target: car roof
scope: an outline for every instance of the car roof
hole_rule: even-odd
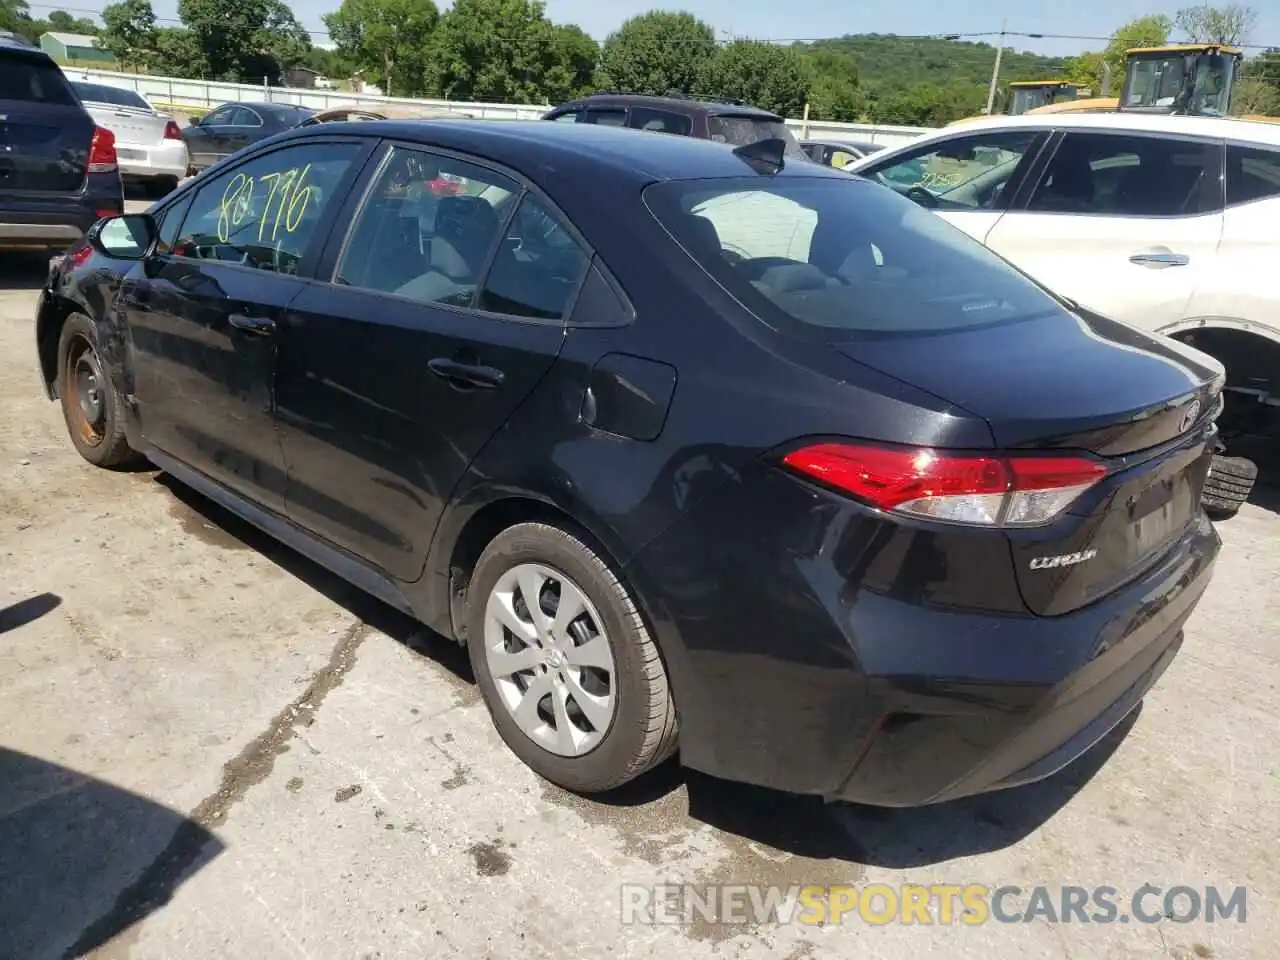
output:
[[[968,120],[963,124],[932,131],[893,150],[908,148],[937,139],[987,130],[1015,129],[1086,130],[1104,130],[1141,133],[1182,134],[1220,139],[1241,140],[1280,146],[1280,123],[1270,123],[1239,118],[1223,118],[1115,112],[1093,113],[1025,114],[1016,117],[996,116]]]
[[[241,106],[249,108],[265,113],[282,113],[288,111],[292,112],[301,110],[310,112],[308,108],[293,104],[285,104],[260,101],[227,101],[217,105],[214,109],[226,106]]]
[[[688,112],[702,112],[711,115],[728,115],[778,120],[782,118],[772,112],[747,104],[738,104],[721,101],[654,95],[619,93],[599,93],[560,104],[554,109],[558,110],[566,108],[594,105],[626,106],[647,105]]]
[[[498,121],[459,119],[442,120],[394,120],[323,124],[297,129],[282,139],[351,134],[388,138],[467,153],[499,162],[537,183],[545,183],[560,173],[589,164],[593,177],[607,179],[618,186],[638,186],[652,181],[753,176],[753,170],[726,145],[708,140],[592,124],[559,124],[536,120]],[[775,176],[840,177],[840,173],[810,162],[796,160],[786,164]]]
[[[56,66],[56,62],[43,50],[20,35],[0,30],[0,51],[8,55],[14,55],[49,63]]]

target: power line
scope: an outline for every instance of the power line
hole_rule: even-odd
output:
[[[920,34],[886,34],[882,36],[906,40],[938,39],[956,41],[995,37],[1050,40],[1070,40],[1109,43],[1114,38],[1107,36],[990,30],[985,31],[935,32]],[[762,43],[781,44],[805,43],[809,44],[839,41],[855,35],[838,36],[762,38],[740,37],[735,39],[752,39]],[[85,14],[100,18],[102,10],[69,7],[50,3],[28,3],[29,8],[37,10],[59,11],[71,14]],[[489,38],[500,42],[517,43],[558,42],[554,37],[499,37]],[[1267,43],[1237,43],[1229,45],[1240,49],[1259,50],[1280,49],[1280,42]],[[180,19],[157,17],[155,23],[186,27]],[[330,32],[323,30],[303,30],[311,36],[332,38]],[[682,40],[673,42],[701,45],[703,40]],[[716,43],[725,44],[733,41],[719,38]]]

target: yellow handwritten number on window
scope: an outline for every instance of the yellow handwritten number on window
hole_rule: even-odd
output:
[[[292,234],[301,225],[313,193],[313,186],[305,184],[311,163],[302,168],[292,168],[262,175],[259,179],[263,184],[269,184],[269,192],[258,218],[258,242],[265,241],[268,228],[272,242],[278,240],[282,225],[286,234]],[[238,173],[224,190],[218,210],[217,235],[220,243],[228,243],[234,230],[253,218],[254,196],[257,184],[253,178]]]

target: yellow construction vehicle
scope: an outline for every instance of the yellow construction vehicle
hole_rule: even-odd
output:
[[[1010,90],[1004,113],[1005,115],[1016,116],[1045,106],[1073,102],[1089,94],[1089,89],[1062,79],[1019,81],[1009,83]]]
[[[1230,46],[1211,44],[1185,44],[1137,48],[1126,51],[1125,77],[1119,97],[1086,98],[1040,105],[1027,111],[1032,114],[1072,112],[1126,112],[1172,114],[1221,117],[1227,115],[1236,72],[1243,58],[1241,51]],[[1243,119],[1277,122],[1280,118],[1250,116]]]

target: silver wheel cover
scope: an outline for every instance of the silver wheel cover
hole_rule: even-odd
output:
[[[579,757],[597,746],[610,729],[616,710],[616,668],[601,616],[581,588],[564,574],[543,564],[525,563],[512,568],[501,575],[487,599],[484,623],[484,656],[501,702],[523,733],[541,747],[558,756]]]

